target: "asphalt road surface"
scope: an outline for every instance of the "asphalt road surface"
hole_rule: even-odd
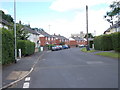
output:
[[[105,57],[94,55],[89,53],[85,53],[80,51],[80,48],[70,48],[72,49],[68,49],[57,51],[47,51],[44,55],[41,60],[39,60],[35,67],[33,72],[29,75],[30,79],[28,86],[30,88],[118,88],[118,60],[116,59]],[[19,82],[16,87],[21,87],[21,89],[24,85],[25,81],[21,81],[23,82]]]

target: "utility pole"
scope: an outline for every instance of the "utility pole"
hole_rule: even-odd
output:
[[[49,23],[48,27],[49,25],[49,35],[50,33],[50,29],[51,25]]]
[[[87,36],[86,34],[87,38],[86,36],[87,40],[87,47],[86,48],[88,52],[90,50],[89,47],[88,34],[88,6],[86,4],[86,28]]]
[[[14,0],[14,31],[15,43],[14,41],[15,49],[15,63],[17,63],[17,52],[16,39],[16,0]]]

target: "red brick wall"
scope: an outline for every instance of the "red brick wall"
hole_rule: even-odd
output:
[[[69,45],[69,41],[65,41],[65,44]]]
[[[42,42],[39,44],[43,46],[46,45],[46,37],[39,37],[40,42]]]
[[[78,43],[74,40],[70,40],[69,43],[70,46],[76,46],[77,44]]]
[[[87,43],[87,41],[82,41],[78,44],[83,45],[81,44],[86,45]]]
[[[56,44],[59,44],[60,42],[59,38],[58,40],[57,38],[55,41]]]

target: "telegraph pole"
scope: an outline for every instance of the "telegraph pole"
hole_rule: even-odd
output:
[[[14,43],[15,47],[15,64],[17,61],[17,52],[16,39],[16,0],[14,0],[14,35],[15,39]]]
[[[51,25],[49,23],[48,27],[49,25],[49,35],[50,33],[50,29]]]
[[[87,40],[87,47],[86,48],[88,52],[90,50],[89,47],[88,34],[88,6],[86,4],[86,28],[87,36],[86,34],[87,38],[86,36]]]

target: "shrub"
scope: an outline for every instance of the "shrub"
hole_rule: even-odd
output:
[[[112,40],[112,36],[110,35],[102,35],[95,37],[94,41],[94,45],[96,50],[101,50],[105,51],[112,50],[113,49]]]
[[[113,49],[112,43],[112,39],[111,35],[102,35],[101,40],[101,50],[106,51],[108,51]]]
[[[3,28],[1,29],[0,30],[1,32],[2,30],[2,64],[5,65],[3,64],[8,64],[14,62],[15,61],[14,54],[14,36],[11,31],[7,30]]]
[[[94,46],[95,50],[101,50],[101,36],[97,36],[96,38],[95,36],[93,43],[94,41]]]
[[[52,44],[49,44],[48,46],[47,44],[48,50],[51,50],[53,46],[56,46]]]
[[[113,49],[118,52],[120,52],[120,32],[115,33],[111,34],[112,38],[112,43],[113,41],[112,45],[113,43]]]
[[[21,52],[22,56],[25,56],[33,54],[35,50],[35,43],[28,40],[18,40],[17,43],[17,49],[21,49]]]

